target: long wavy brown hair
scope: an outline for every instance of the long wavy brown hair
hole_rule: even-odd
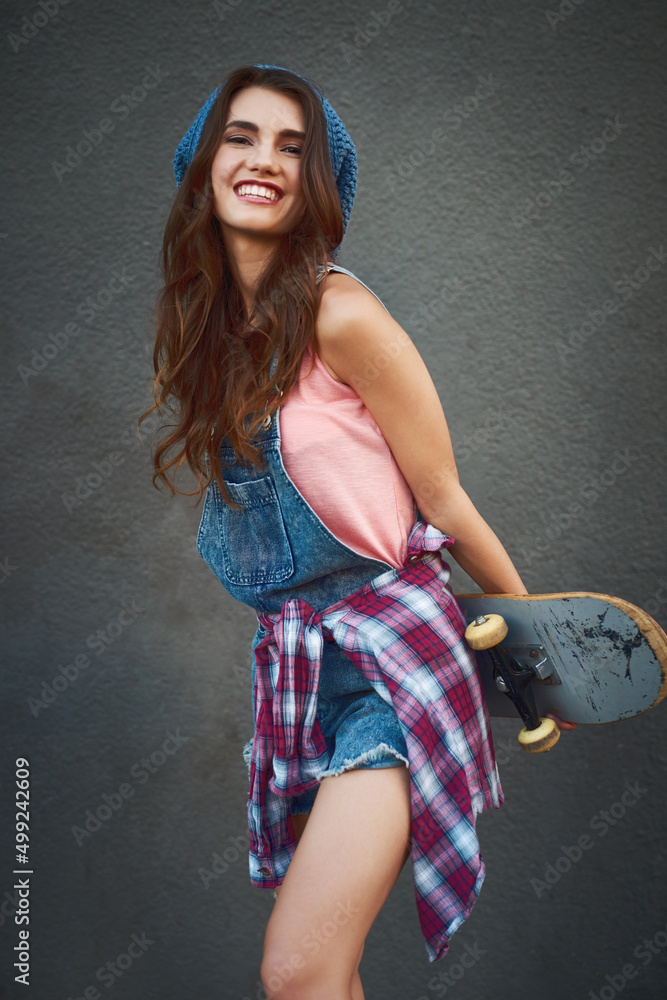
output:
[[[138,425],[155,410],[162,419],[164,407],[177,417],[169,434],[154,447],[152,484],[165,483],[170,492],[197,497],[196,507],[214,477],[230,507],[238,508],[224,486],[220,446],[227,434],[237,460],[260,466],[263,456],[251,440],[261,421],[283,404],[297,377],[302,356],[313,337],[322,289],[316,282],[317,265],[325,265],[343,239],[343,219],[341,205],[330,162],[326,120],[318,91],[290,71],[244,66],[229,74],[206,119],[198,147],[181,183],[165,228],[162,251],[163,287],[157,300],[153,392],[153,405],[139,417]],[[300,160],[301,184],[307,207],[294,229],[281,238],[258,281],[251,318],[245,319],[243,297],[231,271],[218,219],[215,215],[210,169],[228,119],[232,95],[247,87],[271,88],[297,100],[303,109],[306,136]],[[194,491],[179,490],[167,475],[176,473],[187,462],[198,483]],[[270,360],[277,346],[279,350],[275,373],[269,378]]]

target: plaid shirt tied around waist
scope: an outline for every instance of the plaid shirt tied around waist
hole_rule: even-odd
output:
[[[406,741],[410,768],[412,857],[417,910],[430,962],[445,956],[449,938],[472,911],[486,873],[475,829],[475,816],[484,809],[502,805],[503,797],[494,755],[489,719],[473,654],[464,639],[465,619],[448,585],[450,570],[437,551],[452,544],[454,540],[420,519],[411,529],[405,566],[384,572],[350,595],[318,613],[304,599],[287,599],[279,613],[257,613],[266,634],[255,647],[254,715],[255,719],[248,806],[250,879],[253,886],[273,888],[281,884],[297,845],[290,815],[290,798],[314,786],[327,763],[326,746],[316,714],[320,669],[324,641],[335,641],[386,701],[391,699]]]

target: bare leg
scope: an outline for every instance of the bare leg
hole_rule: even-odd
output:
[[[351,984],[351,1000],[365,1000],[365,997],[358,967],[363,953],[363,946],[362,946],[357,965]],[[306,826],[310,813],[299,813],[293,815],[292,818],[297,841],[300,841],[303,832]],[[275,891],[278,896],[283,886],[278,886]]]
[[[366,936],[409,855],[411,815],[409,773],[406,767],[357,769],[323,779],[309,819],[298,821],[303,830],[267,927],[261,978],[271,1000],[313,1000],[326,995],[327,1000],[363,1000],[364,994],[357,970]]]
[[[358,966],[361,960],[361,953],[357,963],[357,967],[351,983],[351,1000],[365,1000],[364,993]],[[362,951],[363,953],[363,946]]]
[[[357,963],[357,967],[354,973],[351,984],[351,1000],[365,1000],[365,996],[358,966],[361,960],[363,952],[363,946]],[[294,823],[295,833],[299,841],[310,814],[296,814],[292,817]],[[278,886],[275,891],[278,896],[283,886]]]
[[[356,971],[351,988],[351,1000],[365,1000],[365,997],[361,981],[358,970]]]

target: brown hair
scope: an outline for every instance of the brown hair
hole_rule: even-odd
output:
[[[178,417],[171,433],[158,443],[153,456],[153,485],[163,481],[171,492],[201,498],[214,477],[226,501],[236,508],[225,488],[219,452],[227,434],[238,459],[259,466],[263,455],[250,441],[261,421],[283,403],[297,376],[304,351],[312,339],[322,290],[316,283],[317,265],[324,265],[343,238],[343,215],[330,161],[326,120],[319,95],[307,82],[286,70],[243,66],[230,74],[206,118],[199,145],[180,185],[165,229],[162,251],[163,286],[156,306],[156,337],[154,349],[153,405],[139,418],[138,424],[163,405]],[[296,99],[303,109],[306,136],[300,160],[301,184],[307,207],[293,231],[283,234],[257,285],[253,315],[245,321],[242,296],[231,270],[215,211],[210,168],[218,150],[233,94],[247,87],[267,87]],[[177,489],[166,473],[179,470],[186,462],[198,481],[195,492]],[[275,373],[269,380],[269,363],[276,347],[280,348]],[[178,449],[169,459],[165,453]]]

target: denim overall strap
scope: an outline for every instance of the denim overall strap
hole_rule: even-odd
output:
[[[348,275],[353,278],[374,295],[383,306],[385,308],[384,304],[376,293],[352,272],[337,264],[330,263],[327,267],[326,272],[324,270],[321,266],[318,265],[318,274],[316,280],[317,284],[325,274],[331,271],[337,271]]]

